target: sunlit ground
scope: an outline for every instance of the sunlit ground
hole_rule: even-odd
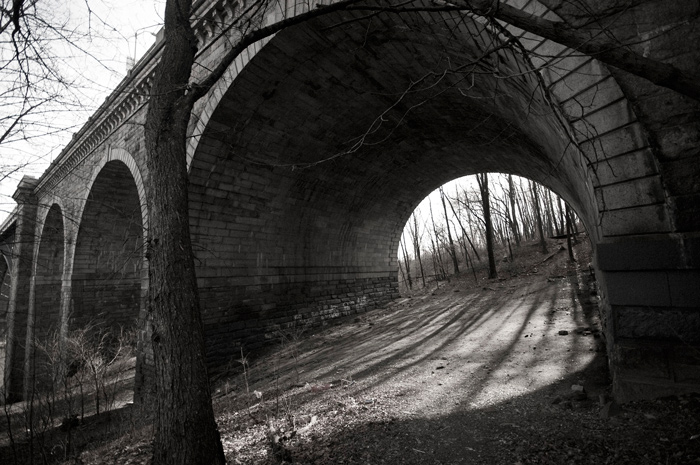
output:
[[[580,272],[552,267],[505,281],[483,281],[468,291],[461,280],[442,285],[437,291],[401,300],[386,308],[375,310],[344,324],[323,330],[298,328],[279,334],[279,349],[249,366],[244,374],[218,387],[220,426],[253,419],[271,428],[291,429],[275,416],[315,417],[315,424],[305,427],[293,441],[302,457],[312,463],[342,463],[355,434],[376,441],[375,448],[369,447],[365,453],[348,458],[348,463],[432,463],[419,454],[430,454],[435,463],[469,463],[460,460],[476,460],[483,443],[472,424],[490,412],[520,415],[558,402],[558,396],[567,401],[573,385],[583,385],[597,404],[597,393],[605,388],[605,378],[587,379],[584,371],[589,364],[603,357],[597,317],[596,296]],[[250,428],[244,436],[238,431],[223,438],[231,458],[244,456],[252,463],[265,463],[265,453],[255,459],[254,449],[265,450],[265,431],[254,434]],[[309,458],[304,450],[317,448],[319,439],[334,444],[332,458]],[[450,462],[437,460],[453,447],[463,451]],[[402,432],[377,430],[376,425],[393,425]],[[502,418],[486,428],[500,430]],[[454,426],[469,423],[469,434]],[[471,448],[475,457],[461,454]],[[399,445],[395,440],[396,434],[403,439]]]
[[[275,365],[278,377],[289,383],[295,378],[304,383],[324,383],[339,379],[352,380],[363,387],[357,393],[384,385],[419,388],[425,394],[411,406],[416,411],[426,408],[433,411],[444,395],[463,402],[478,408],[543,388],[584,367],[593,360],[600,342],[590,330],[597,328],[594,298],[589,291],[576,289],[575,276],[550,278],[536,275],[525,280],[505,283],[490,282],[482,289],[472,293],[458,292],[459,284],[449,284],[433,295],[405,300],[386,309],[374,311],[349,325],[320,332],[298,346],[282,345],[289,358],[264,361]]]
[[[518,276],[505,281],[462,278],[398,301],[389,306],[319,328],[300,326],[270,335],[271,350],[264,355],[243,354],[248,363],[232,360],[230,376],[220,375],[215,382],[214,409],[228,463],[253,465],[294,464],[478,465],[505,464],[579,464],[700,463],[700,398],[684,398],[627,406],[615,416],[601,417],[598,395],[609,389],[604,351],[598,331],[595,289],[587,285],[588,270],[569,266],[564,253],[542,265],[540,256],[518,270]],[[140,409],[124,409],[124,416],[89,419],[72,431],[73,437],[89,439],[64,464],[148,464],[151,456],[152,424],[139,420]]]

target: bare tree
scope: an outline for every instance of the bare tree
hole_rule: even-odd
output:
[[[539,238],[539,243],[542,253],[547,253],[547,246],[544,233],[543,223],[539,199],[538,184],[531,180],[530,184],[533,206],[534,206],[535,216]]]
[[[423,268],[421,249],[421,239],[422,235],[419,228],[418,217],[415,211],[414,211],[411,216],[407,225],[408,235],[412,243],[414,255],[418,261],[423,287],[426,287],[424,267]]]
[[[497,273],[495,261],[493,239],[493,230],[490,209],[488,173],[481,173],[476,175],[476,177],[480,190],[483,207],[483,212],[485,228],[486,244],[489,266],[489,279],[493,279],[497,277]]]
[[[448,239],[449,251],[451,257],[453,261],[454,273],[459,275],[459,268],[458,259],[454,243],[451,232],[450,227],[446,205],[446,196],[442,187],[442,185],[439,189],[440,197],[442,204],[446,223],[446,227]],[[449,202],[449,198],[447,201]]]
[[[435,262],[439,268],[439,277],[442,279],[447,279],[447,273],[440,249],[440,235],[435,222],[433,212],[432,205],[433,204],[429,203],[429,208],[433,234],[434,240],[431,237],[431,242],[433,245],[433,256]],[[435,268],[436,280],[438,276],[438,268]]]
[[[571,219],[571,212],[568,204],[566,204],[566,228],[567,240],[568,256],[571,261],[575,261],[573,250],[571,236],[572,238],[573,231]]]
[[[516,216],[515,199],[515,195],[513,182],[512,175],[508,173],[508,196],[510,203],[510,215],[509,220],[513,236],[516,242],[516,246],[520,246],[520,235]]]
[[[400,241],[401,248],[403,252],[406,277],[409,289],[413,289],[413,284],[410,269],[410,262],[407,250],[405,240]]]

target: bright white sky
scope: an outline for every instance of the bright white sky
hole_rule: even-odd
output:
[[[22,165],[21,169],[7,178],[0,181],[0,224],[16,205],[11,197],[23,175],[39,177],[70,139],[73,133],[78,131],[87,119],[126,75],[128,59],[142,56],[155,40],[154,34],[161,28],[165,0],[42,0],[42,4],[55,16],[49,20],[64,22],[84,33],[86,37],[79,42],[79,47],[68,47],[63,44],[56,44],[56,54],[62,56],[65,69],[59,70],[63,75],[77,82],[72,88],[85,110],[76,111],[72,109],[52,114],[51,123],[62,129],[56,133],[0,146],[0,169]]]

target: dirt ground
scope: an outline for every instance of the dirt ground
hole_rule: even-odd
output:
[[[500,263],[500,280],[475,279],[471,274],[414,293],[385,307],[323,328],[298,328],[278,334],[273,350],[252,360],[232,361],[230,376],[220,376],[215,385],[214,407],[228,461],[233,464],[557,464],[700,464],[700,397],[690,396],[620,405],[610,402],[607,364],[597,316],[597,297],[589,270],[589,253],[584,244],[577,247],[577,264],[571,264],[557,242],[551,242],[551,256],[539,254],[535,246],[527,245],[513,263]],[[148,464],[150,428],[132,426],[115,438],[85,449],[78,458],[65,463]]]

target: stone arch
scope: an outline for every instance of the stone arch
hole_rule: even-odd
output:
[[[65,227],[62,209],[58,204],[54,204],[46,210],[46,215],[42,222],[43,226],[39,238],[34,267],[34,339],[40,342],[44,342],[52,332],[60,330],[61,293],[65,260]]]
[[[448,72],[452,63],[475,62],[489,70],[493,64],[478,59],[496,36],[487,35],[481,23],[469,17],[437,13],[430,22],[420,15],[385,16],[378,28],[359,22],[328,34],[326,27],[342,22],[343,16],[333,16],[280,32],[239,70],[226,91],[215,98],[216,105],[194,151],[190,168],[191,231],[198,250],[200,287],[213,357],[227,350],[216,335],[225,328],[235,336],[246,336],[253,321],[265,320],[281,326],[305,318],[322,319],[363,310],[396,296],[396,251],[403,226],[417,204],[431,191],[455,177],[486,171],[512,172],[546,184],[573,205],[594,236],[601,237],[594,184],[587,174],[587,161],[570,136],[572,132],[524,56],[506,48],[493,56],[510,80],[483,73],[471,84]],[[425,90],[410,87],[421,75],[426,79]],[[365,145],[353,145],[364,136]]]
[[[55,203],[41,208],[37,213],[37,239],[32,267],[32,279],[30,287],[29,312],[27,324],[27,341],[25,357],[25,389],[40,389],[56,387],[51,385],[53,376],[60,372],[60,368],[56,363],[60,358],[60,339],[62,327],[61,321],[63,277],[65,266],[65,230],[63,210]]]
[[[198,249],[200,283],[212,358],[226,352],[223,334],[245,337],[264,320],[270,328],[308,318],[324,319],[375,305],[393,296],[398,235],[413,206],[428,192],[451,178],[481,171],[507,172],[530,178],[557,192],[575,209],[591,234],[613,363],[620,368],[615,381],[629,377],[635,385],[638,372],[664,374],[646,384],[659,386],[685,379],[686,386],[698,385],[697,377],[669,364],[683,344],[700,342],[698,336],[697,287],[687,285],[698,278],[695,242],[684,233],[697,230],[697,188],[673,173],[682,165],[695,173],[693,162],[671,163],[659,150],[659,136],[650,131],[654,126],[667,136],[677,134],[677,128],[666,128],[638,104],[659,90],[549,40],[508,26],[508,31],[520,39],[525,51],[502,50],[491,59],[481,59],[484,50],[504,39],[473,16],[446,13],[379,15],[370,23],[347,13],[339,13],[284,30],[265,43],[251,46],[198,111],[188,152],[191,188],[192,233]],[[568,10],[558,1],[515,2],[523,10],[555,21]],[[472,82],[458,81],[452,70],[468,62],[480,71]],[[675,334],[661,329],[666,314],[675,321],[693,321]],[[631,12],[621,37],[634,37],[635,14],[652,14],[652,9]],[[669,157],[692,152],[692,142],[668,149]],[[667,99],[689,105],[680,111],[690,114],[697,106],[676,95]],[[641,360],[654,359],[655,369],[635,365]],[[661,341],[664,348],[655,351],[648,348]],[[684,219],[677,206],[691,213]],[[684,129],[695,127],[680,118]],[[426,89],[440,89],[432,97]]]
[[[74,248],[71,278],[71,298],[68,319],[68,328],[79,328],[94,325],[113,330],[134,328],[142,315],[143,306],[144,242],[144,229],[145,207],[143,203],[143,185],[131,157],[121,151],[111,151],[99,166],[80,214],[80,221]]]
[[[187,166],[189,171],[195,153],[204,133],[209,125],[211,117],[227,90],[238,75],[255,55],[269,42],[270,38],[267,38],[250,45],[245,52],[239,55],[230,66],[222,77],[214,85],[203,102],[201,107],[196,107],[193,113],[197,116],[191,120],[188,130],[189,136],[187,144]]]
[[[97,178],[102,172],[103,168],[109,163],[115,161],[120,161],[126,166],[135,184],[140,204],[141,221],[143,225],[144,237],[147,230],[148,218],[144,179],[136,161],[132,155],[126,150],[119,148],[108,147],[102,157],[100,157],[92,170],[91,175],[85,184],[86,188],[83,199],[87,199],[89,194],[93,188]],[[83,201],[79,206],[75,214],[77,219],[82,217],[87,202]]]
[[[531,33],[509,26],[507,32],[519,39],[525,53],[523,64],[517,71],[538,74],[559,117],[569,123],[563,125],[572,143],[576,145],[593,183],[598,206],[597,219],[588,223],[600,225],[591,229],[594,238],[600,235],[617,236],[633,229],[637,233],[653,234],[670,230],[672,222],[665,196],[665,187],[653,158],[651,144],[617,80],[604,64],[593,58]],[[281,45],[281,40],[267,38],[248,47],[229,68],[225,76],[218,81],[191,121],[187,155],[188,169],[201,142],[217,145],[202,150],[221,150],[221,141],[215,142],[204,134],[215,126],[222,131],[228,130],[211,119],[233,83],[272,39],[276,43],[270,48],[279,47],[286,53],[294,53],[299,50],[298,46]],[[533,0],[526,2],[507,2],[527,13],[557,22],[566,22],[558,13],[560,6],[548,0]],[[283,9],[274,8],[267,12],[266,25],[276,21],[283,16],[291,16],[304,12],[296,7]],[[480,35],[489,35],[506,39],[502,34],[491,31],[482,22],[482,29],[476,32]],[[251,66],[257,68],[254,72],[261,76],[266,73],[267,66],[258,66],[267,60],[263,57]],[[458,28],[465,18],[451,14],[452,27]],[[333,34],[328,34],[327,41],[337,40]],[[471,17],[471,21],[480,21],[479,17]]]
[[[0,252],[0,340],[4,346],[7,327],[7,312],[9,305],[11,282],[11,273],[9,260],[1,250]],[[4,350],[0,356],[0,365],[4,367]]]

